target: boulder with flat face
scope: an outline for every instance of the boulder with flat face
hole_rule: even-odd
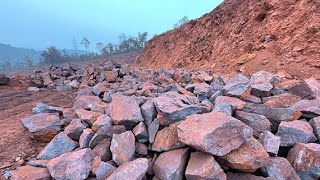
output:
[[[18,167],[17,169],[12,171],[11,174],[11,178],[9,179],[16,180],[25,180],[32,179],[50,180],[51,178],[51,177],[47,168],[42,168],[30,166],[21,166],[23,167]]]
[[[80,134],[79,142],[80,148],[88,148],[89,146],[89,144],[91,140],[94,135],[94,131],[92,129],[88,128],[84,129],[83,130],[83,131],[81,135]]]
[[[141,113],[141,110],[137,101],[132,97],[127,96],[123,96],[123,95],[118,93],[112,96],[112,101],[110,104],[110,116],[113,121],[114,124],[119,125],[123,125],[127,127],[125,128],[131,129],[140,122],[144,121],[144,119]]]
[[[235,117],[247,125],[251,127],[254,131],[254,133],[253,133],[255,137],[258,137],[260,134],[261,133],[265,131],[271,131],[271,124],[270,122],[265,116],[252,113],[249,113],[241,111],[236,111],[235,113]]]
[[[157,109],[158,114],[157,119],[159,120],[160,124],[166,126],[179,121],[183,120],[188,116],[192,114],[196,114],[201,112],[201,108],[197,105],[198,101],[195,97],[181,95],[176,92],[167,92],[154,99],[154,102]]]
[[[191,154],[191,157],[188,163],[185,174],[186,178],[191,180],[194,179],[211,179],[222,180],[226,180],[226,175],[223,170],[218,163],[217,163],[212,155],[201,152],[195,152]]]
[[[126,163],[117,168],[107,179],[110,180],[129,180],[127,179],[134,180],[141,180],[145,175],[147,171],[148,167],[148,160],[145,158],[139,158],[132,161]]]
[[[156,160],[153,167],[154,172],[156,177],[160,179],[167,179],[182,180],[184,176],[185,169],[187,165],[188,155],[188,149],[186,148],[184,149],[177,149],[162,153]]]
[[[96,177],[97,180],[104,180],[110,176],[117,168],[115,167],[111,164],[107,162],[102,161],[100,157],[97,156],[93,159],[92,164],[92,172]]]
[[[61,115],[62,115],[63,109],[63,108],[51,106],[47,105],[43,103],[38,103],[37,106],[32,109],[32,111],[34,114],[47,113],[57,113]]]
[[[73,106],[73,110],[81,109],[82,107],[82,109],[91,110],[95,105],[100,104],[101,104],[101,99],[99,97],[91,95],[81,95],[76,98]],[[87,89],[90,90],[92,89]]]
[[[178,125],[178,134],[179,140],[185,144],[207,153],[218,156],[223,156],[227,154],[233,150],[238,148],[252,138],[253,132],[252,128],[251,128],[240,121],[230,116],[217,112],[213,112],[205,114],[188,116],[185,121]]]
[[[245,76],[241,74],[239,74],[237,75],[226,83],[226,84],[222,89],[223,94],[227,95],[225,96],[237,97],[241,99],[246,99],[250,94],[251,88],[249,79]]]
[[[157,115],[157,111],[153,101],[151,98],[150,100],[149,100],[141,106],[141,111],[143,116],[145,120],[146,125],[149,126],[150,123],[151,125],[151,122],[155,119]]]
[[[310,143],[308,144],[298,143],[289,151],[287,159],[289,161],[300,177],[302,179],[319,179],[320,177],[320,144]]]
[[[95,133],[90,142],[89,145],[90,148],[94,148],[99,142],[105,139],[109,139],[110,140],[113,136],[115,134],[120,134],[126,131],[126,128],[122,125],[118,125],[114,126],[104,125]]]
[[[287,180],[300,180],[300,179],[296,172],[287,159],[286,159],[282,157],[270,157],[268,163],[264,166],[261,169],[264,175],[277,179]]]
[[[320,142],[320,116],[318,117],[314,118],[309,121],[309,122],[313,129],[314,133]]]
[[[126,132],[119,134],[114,134],[112,138],[110,149],[112,153],[112,158],[119,166],[123,164],[132,160],[133,160],[135,151],[135,138],[134,134],[130,131],[126,131]]]
[[[30,132],[34,139],[41,141],[48,142],[56,135],[60,132],[61,127],[60,118],[56,115],[51,114],[47,113],[40,113],[42,114],[37,114],[23,119],[21,120],[21,124]]]
[[[80,119],[73,119],[69,125],[64,129],[64,131],[71,139],[76,140],[78,141],[80,137],[80,136],[85,128],[86,128],[82,123]]]
[[[313,118],[319,116],[320,116],[320,100],[301,100],[291,106],[291,107],[297,111],[301,111],[302,112],[302,116],[308,118]]]
[[[87,178],[88,178],[89,175],[91,170],[91,164],[94,157],[94,155],[91,149],[87,148],[85,149],[84,149],[67,153],[64,154],[51,160],[47,165],[47,167],[52,177],[53,178],[58,180],[71,179],[83,180]]]
[[[219,104],[223,103],[230,104],[234,110],[240,110],[244,108],[246,103],[243,101],[239,99],[234,97],[223,96],[219,96],[215,99],[215,103],[216,105]]]
[[[138,142],[143,143],[149,142],[147,141],[149,140],[148,131],[146,125],[142,122],[141,122],[136,126],[134,126],[136,127],[132,130],[135,136],[138,141]]]
[[[270,107],[281,108],[285,108],[289,107],[302,99],[300,98],[302,97],[288,93],[283,93],[278,95],[267,97],[262,98],[263,102],[263,104]]]
[[[265,131],[259,135],[259,141],[263,146],[267,152],[273,154],[273,155],[277,155],[279,150],[280,144],[281,143],[280,138],[279,136],[276,136],[269,131]]]
[[[269,72],[263,71],[259,71],[253,74],[252,75],[250,79],[251,84],[256,84],[269,83],[273,85],[277,84],[280,80],[280,77],[279,77],[275,74]]]

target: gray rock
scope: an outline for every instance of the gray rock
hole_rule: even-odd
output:
[[[226,84],[222,89],[223,94],[224,94],[227,96],[237,97],[241,99],[246,99],[250,94],[251,89],[249,81],[249,79],[245,76],[241,74],[238,74],[226,83]]]
[[[149,142],[152,143],[154,142],[156,135],[158,131],[159,127],[160,126],[159,121],[158,119],[154,119],[154,121],[152,121],[152,122],[148,127]]]
[[[202,152],[195,152],[193,153],[192,153],[186,169],[185,175],[187,180],[205,179],[226,180],[226,175],[223,170],[220,166],[216,161],[213,156]]]
[[[149,140],[148,131],[146,125],[142,122],[141,122],[136,126],[134,126],[136,127],[132,130],[135,136],[138,141],[138,142],[143,143],[149,142],[147,141]]]
[[[88,128],[87,128],[85,129],[84,129],[79,139],[79,144],[81,149],[85,148],[89,148],[89,144],[91,140],[94,135],[94,131],[92,129]]]
[[[291,106],[291,107],[297,111],[301,111],[303,116],[307,118],[313,118],[319,116],[320,116],[320,100],[301,100]]]
[[[269,83],[273,85],[277,84],[280,80],[280,77],[279,77],[275,74],[269,72],[263,71],[259,71],[253,74],[252,75],[250,79],[251,84],[256,84]]]
[[[97,132],[101,127],[106,125],[107,126],[112,126],[113,124],[112,119],[108,116],[104,114],[100,116],[99,116],[95,122],[94,122],[92,126],[92,130],[95,132]]]
[[[231,105],[229,104],[224,103],[221,103],[217,104],[214,106],[213,111],[218,112],[220,112],[225,114],[229,116],[232,116],[233,112],[233,109]]]
[[[67,153],[53,159],[48,163],[47,167],[52,177],[53,178],[57,180],[74,179],[78,180],[82,180],[87,179],[89,175],[91,170],[91,161],[93,160],[94,156],[94,155],[91,149],[88,148],[84,149]]]
[[[33,159],[29,161],[26,163],[26,164],[30,166],[43,168],[47,168],[47,163],[51,160],[39,160]]]
[[[259,137],[260,133],[264,132],[265,131],[271,131],[271,124],[270,122],[265,116],[251,113],[249,113],[241,111],[236,111],[235,113],[235,117],[247,125],[251,127],[254,131],[253,133],[255,137]]]
[[[94,95],[99,96],[106,92],[108,90],[105,84],[101,83],[96,84],[95,86],[93,86],[92,90],[93,94],[96,94]]]
[[[40,88],[36,87],[30,87],[26,90],[33,92],[39,92],[40,90]]]
[[[119,134],[114,134],[112,138],[110,149],[112,153],[112,160],[116,162],[119,166],[123,164],[132,160],[133,160],[135,151],[135,139],[134,134],[130,131],[126,131],[126,132]]]
[[[64,91],[71,91],[73,88],[69,85],[64,85],[60,86],[56,86],[57,91],[63,92]]]
[[[95,106],[100,105],[101,105],[101,101],[99,97],[95,96],[85,95],[81,96],[78,96],[75,100],[74,104],[72,108],[74,110],[80,109],[91,110],[93,111]]]
[[[145,175],[147,171],[148,167],[148,160],[145,158],[139,158],[129,162],[128,162],[122,165],[115,170],[107,179],[108,180],[129,180],[127,179],[134,180],[142,180]]]
[[[305,143],[312,142],[316,141],[316,137],[314,136],[312,127],[311,126],[308,122],[301,120],[294,120],[296,121],[286,122],[281,122],[279,126],[278,131],[276,135],[280,137],[281,142],[281,146],[288,147],[293,146],[297,143]]]
[[[86,127],[82,124],[81,119],[73,119],[69,125],[64,129],[65,134],[67,134],[71,139],[76,140],[78,141],[83,131]]]
[[[148,147],[144,144],[136,142],[135,145],[135,152],[141,155],[148,155]]]
[[[92,138],[89,145],[90,148],[94,148],[99,142],[105,139],[110,139],[112,138],[114,134],[120,134],[126,131],[126,128],[122,125],[118,125],[114,126],[104,125],[106,126],[102,126],[95,134]]]
[[[246,103],[243,101],[237,98],[233,97],[222,96],[218,96],[215,100],[215,105],[220,104],[229,104],[231,105],[233,109],[238,110],[242,110],[245,106]]]
[[[47,113],[60,113],[58,114],[62,115],[63,109],[63,108],[56,107],[47,105],[42,103],[38,103],[37,106],[32,109],[32,111],[34,114]]]
[[[266,176],[281,180],[300,180],[299,176],[297,174],[291,165],[288,161],[288,160],[282,157],[270,157],[268,162],[266,166],[262,167],[261,170]]]
[[[279,150],[280,144],[281,143],[280,138],[279,136],[276,136],[269,131],[264,131],[266,132],[261,133],[259,137],[259,142],[261,143],[268,153],[270,153],[274,155],[277,155]]]
[[[102,159],[102,161],[108,161],[112,159],[112,154],[110,150],[111,140],[109,140],[105,139],[105,140],[100,141],[93,149],[94,154]]]
[[[31,179],[40,180],[50,180],[51,178],[51,177],[48,170],[45,168],[41,168],[30,166],[21,166],[23,167],[18,167],[17,169],[12,171],[11,174],[11,180],[27,180]]]
[[[75,141],[70,138],[63,132],[62,132],[57,135],[46,145],[42,151],[38,154],[37,159],[42,160],[51,159],[59,156],[65,153],[73,151],[73,150],[79,146],[79,144]]]
[[[5,74],[1,73],[0,74],[0,85],[7,85],[8,84],[10,80]]]
[[[188,148],[184,148],[186,149],[177,149],[162,153],[155,161],[153,169],[155,174],[159,179],[166,180],[182,180],[184,176],[184,174],[187,164],[188,157],[189,153],[188,152]]]
[[[255,84],[251,85],[251,94],[258,97],[267,97],[271,95],[271,92],[273,88],[273,85],[269,83],[263,83],[261,84]]]
[[[320,141],[320,117],[316,117],[316,118],[311,119],[309,122],[313,129],[314,134],[315,134],[319,141]]]
[[[107,162],[102,161],[100,157],[95,157],[92,162],[92,173],[95,175],[97,180],[104,180],[110,176],[117,168],[111,164]]]
[[[203,82],[204,83],[195,83],[193,84],[194,88],[194,89],[193,93],[197,95],[201,94],[202,93],[206,94],[207,95],[209,91],[209,85],[207,83]]]
[[[110,103],[112,100],[111,93],[109,92],[105,92],[103,96],[103,99],[102,100],[107,103]]]
[[[146,125],[149,126],[154,119],[155,119],[157,115],[157,111],[153,101],[151,98],[150,100],[149,100],[141,106],[141,111],[143,116],[145,120]]]

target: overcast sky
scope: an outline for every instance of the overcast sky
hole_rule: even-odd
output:
[[[72,49],[72,38],[74,37],[79,41],[85,36],[94,44],[98,42],[116,42],[119,34],[124,33],[130,35],[136,34],[138,32],[148,32],[150,37],[155,34],[159,34],[172,28],[175,23],[184,16],[188,16],[191,19],[197,18],[204,14],[209,12],[222,2],[222,0],[202,0],[200,1],[192,0],[97,0],[0,0],[0,20],[1,24],[0,31],[0,43],[10,44],[14,46],[38,49],[43,49],[51,45],[54,45],[60,48]]]

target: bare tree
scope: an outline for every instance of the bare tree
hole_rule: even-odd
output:
[[[81,43],[85,48],[86,50],[86,54],[88,54],[88,50],[90,45],[90,41],[86,38],[84,37],[81,42]]]
[[[72,44],[76,54],[78,55],[78,50],[79,46],[76,39],[74,38],[76,37],[73,37]]]
[[[104,47],[103,43],[99,42],[96,44],[96,50],[97,48],[98,52],[102,54],[102,51]]]

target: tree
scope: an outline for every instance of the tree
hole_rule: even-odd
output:
[[[64,62],[64,58],[61,53],[55,46],[50,46],[52,47],[47,48],[47,50],[43,51],[41,54],[41,62],[45,64],[52,64]]]
[[[140,50],[141,49],[143,49],[147,41],[147,39],[148,33],[146,32],[140,33],[139,31],[138,36],[138,40]]]
[[[186,16],[185,16],[179,20],[178,23],[174,24],[174,28],[178,28],[182,26],[188,22],[190,21],[188,17]]]
[[[103,43],[100,42],[96,44],[96,48],[98,51],[98,52],[102,54],[102,51],[104,47]]]
[[[75,38],[74,36],[72,42],[72,43],[76,56],[78,56],[78,48],[79,46],[76,39]]]
[[[85,48],[86,50],[86,54],[88,54],[88,50],[90,45],[90,41],[86,38],[84,37],[81,42],[81,43]]]

